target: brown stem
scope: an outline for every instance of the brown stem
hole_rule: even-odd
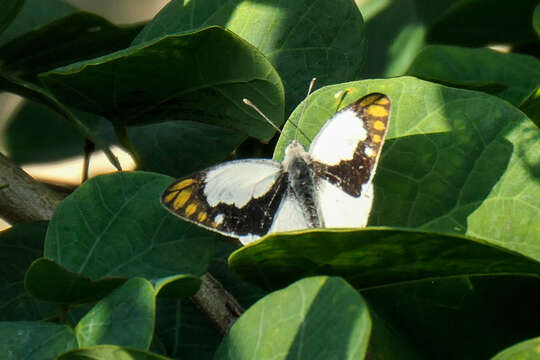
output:
[[[0,215],[12,224],[25,221],[50,220],[56,207],[65,196],[36,181],[21,169],[9,161],[4,155],[0,153],[0,185],[8,185],[0,189]],[[208,273],[202,276],[202,284],[200,289],[191,299],[196,305],[215,325],[224,335],[235,321],[241,314],[243,310],[233,296],[229,294],[217,280]]]

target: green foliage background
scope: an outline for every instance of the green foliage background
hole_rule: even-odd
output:
[[[119,166],[108,146],[118,144],[133,154],[139,171],[104,175],[86,181],[62,202],[50,221],[18,224],[0,234],[0,357],[19,359],[287,359],[532,359],[538,356],[540,277],[540,52],[540,6],[537,1],[430,0],[313,0],[285,1],[269,0],[172,0],[148,23],[121,27],[58,0],[8,0],[0,17],[0,89],[25,97],[24,107],[14,115],[2,135],[10,160],[18,164],[56,160],[83,153],[88,144],[106,151],[111,163]],[[255,157],[282,159],[285,147],[295,138],[307,147],[327,119],[340,108],[371,92],[385,93],[392,101],[390,126],[375,180],[375,203],[366,229],[314,230],[271,235],[240,249],[219,236],[173,217],[159,203],[160,194],[173,179],[229,159]],[[208,271],[247,309],[226,335],[221,335],[191,301]],[[241,101],[244,97],[255,103],[284,133],[280,136]],[[316,91],[304,100],[307,84],[316,75]],[[511,52],[499,52],[485,46],[504,43]]]

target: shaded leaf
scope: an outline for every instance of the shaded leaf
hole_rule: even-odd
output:
[[[535,7],[533,14],[533,26],[537,34],[540,36],[540,4]]]
[[[135,40],[135,45],[167,34],[188,32],[213,25],[223,26],[249,42],[260,50],[269,60],[283,79],[286,91],[286,110],[288,114],[298,102],[304,98],[309,81],[315,76],[320,86],[342,82],[353,78],[364,59],[364,41],[362,16],[352,0],[315,0],[288,1],[268,0],[253,2],[239,0],[200,0],[193,2],[175,0],[168,3],[144,29]],[[277,123],[279,118],[273,117],[263,109],[267,116]]]
[[[163,173],[175,177],[179,177],[204,168],[224,160],[240,143],[246,139],[246,135],[230,129],[197,122],[185,121],[168,121],[160,123],[128,128],[128,134],[138,154],[142,160],[145,170]]]
[[[41,257],[43,253],[43,245],[47,226],[47,222],[38,222],[20,223],[7,230],[0,232],[0,321],[31,320],[40,320],[55,313],[57,309],[55,305],[44,303],[37,300],[31,297],[24,287],[24,278],[26,270],[35,259]]]
[[[303,277],[314,275],[328,275],[341,276],[358,288],[365,288],[426,279],[450,277],[462,275],[527,274],[540,277],[540,264],[518,254],[505,251],[486,242],[454,236],[396,229],[382,229],[369,228],[361,230],[315,230],[267,235],[264,239],[237,250],[229,259],[229,264],[233,270],[243,278],[253,283],[266,288],[275,289]]]
[[[231,32],[214,26],[197,32],[165,37],[120,51],[100,58],[78,63],[41,74],[40,78],[58,99],[71,106],[102,115],[119,125],[137,125],[169,120],[193,120],[236,129],[263,140],[269,140],[275,132],[271,127],[262,123],[255,112],[242,104],[242,98],[248,97],[260,107],[262,111],[279,125],[283,117],[283,88],[278,75],[268,61],[253,47]]]
[[[327,277],[314,277],[301,280],[282,290],[269,294],[247,310],[235,323],[224,339],[215,355],[214,360],[229,359],[287,359],[291,358],[302,359],[363,359],[367,346],[371,328],[371,322],[367,307],[361,296],[342,279]],[[330,309],[339,309],[339,311],[327,311]]]
[[[56,359],[56,356],[66,351],[77,347],[77,343],[72,329],[65,325],[41,322],[29,322],[19,321],[17,322],[0,322],[0,353],[8,359],[43,360],[51,360]]]
[[[436,45],[426,47],[416,58],[407,72],[410,75],[432,81],[445,83],[458,87],[467,87],[494,84],[500,84],[504,86],[497,95],[517,106],[521,103],[521,101],[537,87],[540,82],[540,61],[532,56],[508,53],[501,53],[487,48],[475,49],[460,47]]]
[[[96,15],[83,12],[75,12],[64,17],[30,31],[0,46],[0,62],[2,71],[32,82],[36,83],[38,73],[86,59],[97,57],[127,47],[143,26],[139,25],[124,27],[118,27]]]
[[[32,296],[38,299],[50,302],[66,304],[79,304],[97,301],[125,282],[126,278],[111,278],[101,279],[94,281],[87,276],[71,272],[63,268],[50,259],[44,258],[40,258],[33,262],[26,274],[25,279],[25,287]]]
[[[491,359],[493,360],[532,360],[540,358],[540,336],[520,343],[508,348],[501,352]]]
[[[537,235],[540,231],[540,153],[536,150],[540,141],[539,129],[520,111],[505,101],[493,96],[478,92],[451,88],[408,77],[384,80],[367,80],[326,87],[314,93],[308,100],[308,104],[298,130],[296,125],[304,104],[299,105],[285,126],[276,148],[274,160],[282,160],[284,148],[296,137],[307,147],[324,123],[336,110],[371,92],[378,92],[388,95],[392,102],[390,125],[375,179],[375,200],[368,225],[394,226],[447,234],[461,234],[487,240],[491,243],[522,254],[533,259],[540,259],[540,239]],[[340,93],[348,90],[342,105],[338,104]]]
[[[395,332],[423,351],[428,359],[453,360],[468,360],[487,359],[506,347],[518,342],[538,335],[540,314],[537,310],[538,298],[540,294],[540,279],[536,278],[513,276],[499,276],[495,277],[465,277],[452,279],[432,280],[361,291],[373,312],[385,320]]]
[[[533,122],[540,128],[540,86],[538,86],[526,97],[520,105],[520,109],[530,117]]]
[[[32,101],[26,101],[11,116],[6,127],[3,132],[5,147],[11,161],[18,164],[22,164],[55,161],[83,154],[85,141],[82,133],[62,116],[42,104]],[[104,119],[90,114],[78,112],[77,116],[97,138],[103,139],[106,144],[113,143],[115,138],[113,130],[109,123]],[[27,146],[31,142],[31,147]]]
[[[134,278],[127,281],[100,301],[80,320],[75,329],[77,340],[80,347],[86,347],[105,344],[132,347],[147,350],[150,345],[154,328],[155,306],[154,288],[147,280],[140,278]]]
[[[360,1],[360,8],[365,21],[365,33],[367,46],[369,53],[357,77],[364,78],[390,77],[403,75],[418,53],[426,43],[426,36],[431,26],[455,0],[440,0],[436,1],[424,0],[391,1],[385,0],[371,0],[369,1]]]
[[[23,7],[15,19],[5,31],[0,34],[0,44],[3,44],[34,29],[42,26],[77,10],[74,6],[62,0],[49,0],[45,2],[41,0],[25,0]]]
[[[519,44],[538,40],[530,24],[530,18],[538,0],[502,1],[480,0],[458,0],[431,28],[428,34],[429,43],[441,43],[468,46],[481,46],[493,44]]]
[[[206,316],[188,299],[158,299],[157,303],[156,322],[156,328],[155,333],[163,343],[166,350],[165,354],[176,359],[189,360],[203,360],[212,358],[222,338],[222,336]]]
[[[2,33],[10,24],[15,18],[22,8],[26,0],[8,0],[3,2],[3,6],[2,10],[3,10],[0,14],[0,33]]]
[[[57,360],[86,360],[90,359],[111,360],[127,359],[140,360],[169,360],[171,359],[148,351],[111,345],[101,345],[73,350],[60,355]]]

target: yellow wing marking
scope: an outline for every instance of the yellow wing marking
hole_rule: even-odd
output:
[[[204,222],[205,221],[207,217],[207,213],[203,211],[201,211],[197,216],[197,220],[201,222]]]
[[[189,216],[193,215],[196,211],[198,206],[197,207],[197,203],[191,203],[186,207],[185,212],[185,213],[188,217]]]
[[[372,116],[377,117],[386,117],[388,116],[388,112],[383,106],[377,105],[370,105],[367,109],[367,113]]]
[[[195,179],[189,178],[184,180],[183,180],[178,183],[174,185],[169,188],[169,191],[181,190],[195,183]]]
[[[191,196],[192,192],[192,190],[184,190],[180,192],[173,204],[173,208],[177,211],[184,206]]]

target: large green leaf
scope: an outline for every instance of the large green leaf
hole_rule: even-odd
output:
[[[47,222],[34,222],[30,223],[20,223],[7,230],[0,232],[0,321],[31,320],[40,320],[55,313],[57,307],[51,304],[40,302],[30,296],[24,287],[24,278],[26,270],[35,259],[43,255],[43,245],[47,226]]]
[[[176,359],[189,360],[211,360],[222,338],[222,336],[207,317],[189,300],[185,299],[158,299],[156,311],[156,322],[155,337],[159,337],[165,348],[165,354]]]
[[[297,135],[299,141],[307,146],[327,119],[335,112],[342,91],[347,90],[343,106],[371,92],[378,92],[388,95],[392,102],[390,126],[375,179],[375,201],[368,225],[381,225],[420,229],[440,233],[461,234],[487,240],[491,244],[520,253],[530,258],[540,260],[540,208],[540,184],[539,177],[540,153],[536,150],[540,144],[540,131],[522,112],[503,100],[480,92],[451,88],[408,77],[384,80],[368,80],[327,87],[316,92],[307,100],[308,104],[299,128],[295,127],[304,104],[299,105],[285,126],[273,159],[280,160],[287,145]]]
[[[540,61],[532,56],[499,52],[486,48],[474,49],[461,47],[436,45],[424,48],[414,61],[407,73],[414,76],[428,80],[449,84],[459,87],[485,86],[491,84],[500,84],[506,88],[500,91],[497,95],[517,106],[540,84]]]
[[[467,277],[437,280],[431,280],[361,291],[368,303],[372,312],[383,318],[393,331],[422,351],[427,359],[452,360],[468,360],[487,359],[512,344],[538,335],[540,320],[540,313],[538,309],[538,299],[540,295],[540,279],[527,277],[511,276],[498,276],[494,277]]]
[[[179,177],[204,168],[224,160],[240,143],[246,139],[245,135],[231,129],[192,121],[168,121],[155,124],[128,128],[128,134],[133,143],[134,147],[141,159],[145,170],[163,173],[175,177]]]
[[[508,348],[501,352],[491,359],[493,360],[534,360],[540,358],[540,336],[520,343]]]
[[[75,7],[63,0],[49,0],[45,2],[41,0],[26,0],[23,7],[13,22],[9,26],[0,36],[0,44],[3,44],[34,29],[35,29],[62,17],[72,12],[77,11]]]
[[[363,359],[368,343],[371,326],[371,322],[367,307],[360,295],[342,279],[329,277],[314,277],[301,280],[282,290],[269,294],[247,310],[235,323],[219,347],[213,360],[230,359],[300,359]]]
[[[312,77],[317,76],[319,85],[325,85],[347,81],[354,77],[364,59],[364,41],[362,16],[352,0],[303,0],[291,1],[269,0],[260,1],[230,0],[204,0],[192,1],[174,0],[168,3],[139,35],[133,43],[140,43],[167,34],[188,32],[200,28],[212,25],[224,26],[255,46],[265,55],[276,68],[283,80],[286,91],[286,109],[288,113],[305,95],[308,84]]]
[[[65,325],[41,322],[29,322],[20,321],[16,322],[0,322],[0,354],[7,359],[44,360],[55,360],[56,356],[66,351],[77,347],[77,342],[72,329]]]
[[[538,40],[531,26],[531,15],[538,1],[536,0],[502,1],[482,0],[457,0],[431,28],[428,34],[429,43],[442,43],[467,46],[482,46],[492,44],[519,44]]]
[[[2,72],[11,74],[29,81],[37,82],[36,74],[61,66],[85,59],[97,57],[127,47],[135,36],[140,30],[142,26],[138,25],[127,27],[117,27],[97,15],[81,12],[76,12],[28,32],[0,46],[0,68]]]
[[[99,58],[71,65],[40,75],[42,81],[62,102],[86,111],[102,115],[119,125],[145,124],[167,120],[193,120],[233,128],[263,140],[269,140],[275,131],[261,121],[256,113],[242,104],[242,98],[247,97],[257,104],[262,111],[279,125],[283,122],[283,87],[276,71],[258,50],[231,32],[217,27],[211,27],[196,32],[167,36]]]
[[[185,281],[186,288],[194,289],[192,277],[204,274],[213,255],[214,245],[214,235],[188,223],[179,221],[165,210],[159,202],[159,196],[164,189],[173,179],[169,177],[151,173],[135,172],[133,173],[118,173],[96,177],[86,182],[60,204],[49,224],[46,237],[44,254],[69,271],[86,276],[93,280],[112,278],[144,277],[152,281],[157,288],[165,286],[176,286],[170,281]]]
[[[230,267],[243,278],[264,287],[274,289],[306,276],[322,274],[341,276],[358,288],[365,288],[426,279],[450,277],[464,275],[527,274],[540,276],[540,263],[495,247],[491,247],[485,242],[460,237],[393,229],[368,228],[364,230],[321,230],[276,234],[272,234],[233,253],[229,259]]]
[[[155,316],[155,290],[147,280],[140,278],[132,278],[100,301],[80,320],[75,329],[79,346],[84,347],[106,344],[132,347],[147,350],[150,345],[153,333]]]
[[[5,0],[2,5],[3,5],[2,11],[0,14],[0,33],[2,33],[10,24],[21,10],[26,0]]]
[[[58,356],[57,360],[86,360],[90,359],[111,360],[173,360],[171,359],[148,351],[112,345],[103,345],[99,346],[96,346],[72,350]]]

